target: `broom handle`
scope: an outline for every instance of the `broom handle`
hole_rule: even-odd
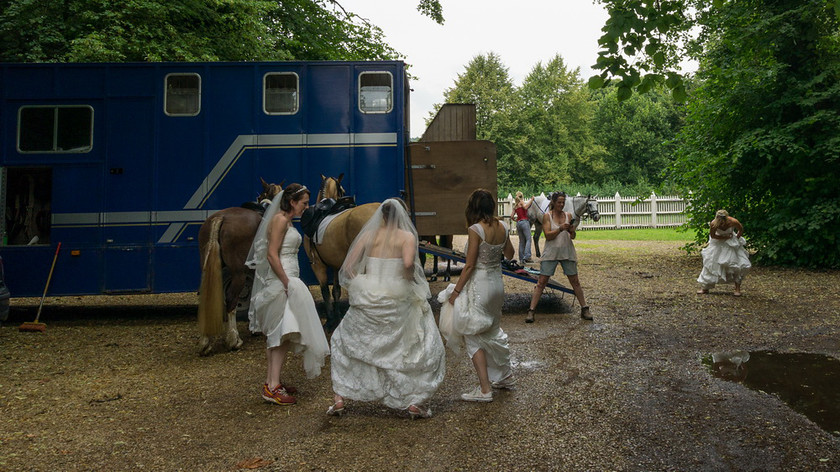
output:
[[[56,250],[54,257],[48,277],[39,307],[34,322],[37,323],[39,319],[43,305],[48,289],[57,259],[61,245],[61,242],[58,242]]]

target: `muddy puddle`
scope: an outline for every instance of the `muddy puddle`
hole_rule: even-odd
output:
[[[753,390],[774,394],[796,411],[806,416],[822,428],[835,436],[840,436],[840,360],[824,355],[804,353],[781,353],[770,351],[732,351],[712,354],[703,358],[703,364],[707,366],[715,377],[740,383]]]

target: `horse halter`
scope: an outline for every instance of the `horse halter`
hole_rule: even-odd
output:
[[[584,219],[588,219],[590,216],[594,221],[598,221],[600,217],[600,213],[597,209],[597,200],[588,197],[586,201],[586,210],[583,215],[580,216]],[[591,203],[594,201],[596,203]]]

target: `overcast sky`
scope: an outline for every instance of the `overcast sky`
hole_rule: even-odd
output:
[[[405,56],[416,79],[411,82],[411,137],[420,137],[425,129],[425,120],[435,103],[442,103],[444,90],[453,86],[458,74],[463,73],[467,64],[477,55],[495,52],[509,69],[509,73],[517,87],[538,62],[546,63],[556,54],[560,54],[570,69],[580,68],[581,76],[586,81],[593,73],[591,67],[596,61],[598,49],[597,42],[607,16],[602,6],[587,0],[442,0],[445,25],[439,25],[416,10],[417,0],[339,0],[346,9],[368,19],[383,30],[390,45]]]

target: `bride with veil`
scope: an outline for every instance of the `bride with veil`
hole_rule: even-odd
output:
[[[335,395],[334,404],[326,411],[330,416],[344,413],[346,399],[370,402],[376,401],[396,409],[407,409],[412,418],[431,417],[431,410],[423,405],[435,393],[443,379],[445,371],[444,347],[429,304],[430,290],[419,261],[417,234],[402,201],[390,198],[383,203],[354,240],[339,273],[341,285],[348,290],[350,307],[331,339],[331,372]]]
[[[311,379],[319,375],[329,352],[329,347],[309,289],[299,277],[298,253],[302,238],[292,223],[293,218],[300,215],[307,208],[310,194],[308,189],[301,184],[293,183],[276,196],[267,210],[258,229],[245,265],[255,270],[249,314],[249,327],[251,331],[264,333],[267,340],[267,372],[266,381],[262,388],[262,398],[271,403],[286,405],[297,403],[293,395],[297,389],[280,381],[287,351],[302,354],[306,376]]]

